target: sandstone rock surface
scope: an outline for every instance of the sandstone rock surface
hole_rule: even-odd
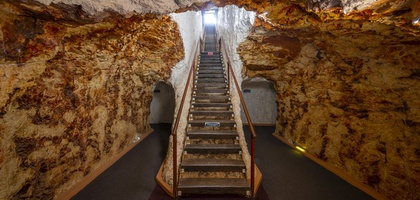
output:
[[[175,64],[183,58],[183,47],[176,24],[166,16],[137,14],[164,13],[212,6],[204,0],[157,1],[94,1],[60,0],[17,1],[3,0],[0,4],[0,186],[0,199],[19,198],[37,198],[50,199],[70,187],[88,173],[120,151],[140,133],[149,129],[147,120],[152,93],[151,88],[156,81],[168,79]],[[411,0],[212,0],[216,6],[234,5],[258,12],[253,30],[247,39],[237,50],[245,66],[244,75],[250,77],[263,77],[273,82],[277,91],[278,112],[276,132],[292,143],[302,146],[311,154],[341,169],[390,199],[418,199],[420,195],[420,130],[419,58],[420,52],[420,2]]]
[[[246,68],[245,75],[251,77],[263,77],[274,82],[277,91],[278,111],[276,133],[283,137],[291,143],[305,148],[307,152],[346,172],[361,182],[373,188],[388,199],[418,199],[420,195],[420,153],[420,108],[419,77],[420,29],[413,21],[417,15],[416,3],[409,1],[383,1],[369,2],[355,1],[354,10],[346,6],[349,1],[342,1],[343,5],[328,7],[328,1],[312,1],[318,4],[302,4],[283,1],[275,1],[271,4],[267,3],[259,5],[250,3],[244,5],[261,12],[248,39],[237,48]]]
[[[144,133],[150,130],[148,119],[153,85],[160,80],[168,80],[173,66],[183,58],[183,46],[177,26],[169,16],[139,15],[125,18],[116,14],[96,23],[87,14],[85,19],[71,17],[68,13],[71,9],[61,9],[53,6],[13,4],[2,1],[0,7],[0,42],[1,46],[0,59],[0,186],[0,199],[52,199],[78,182],[83,177],[114,156]]]

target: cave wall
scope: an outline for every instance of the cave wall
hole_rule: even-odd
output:
[[[150,119],[150,124],[167,123],[172,123],[174,118],[175,102],[175,94],[174,90],[171,85],[168,84],[164,82],[158,82],[154,87],[153,92],[154,92],[150,107],[150,114],[149,121]]]
[[[264,79],[255,78],[253,79],[247,79],[242,82],[242,94],[246,105],[253,124],[264,125],[275,125],[276,123],[277,112],[276,93],[273,83]],[[241,110],[241,120],[245,123],[247,123],[247,119],[243,110]]]
[[[189,94],[187,93],[182,111],[179,109],[190,70],[195,58],[194,56],[203,34],[202,23],[202,17],[201,12],[192,11],[177,13],[171,13],[170,16],[177,24],[182,38],[182,42],[184,46],[184,58],[174,66],[170,79],[170,83],[173,85],[175,92],[175,112],[174,121],[179,111],[182,112],[177,130],[177,163],[179,164],[181,159],[188,120],[188,112],[190,107],[192,84],[188,87]],[[163,180],[169,184],[173,184],[173,140],[171,134],[169,141],[168,151],[163,164],[162,175]]]
[[[185,0],[166,3],[151,1],[88,1],[58,0],[2,0],[0,4],[0,130],[0,188],[0,198],[51,198],[65,190],[120,150],[143,131],[148,130],[147,119],[152,93],[152,85],[161,80],[166,80],[171,72],[170,68],[176,64],[175,74],[184,74],[191,59],[186,52],[186,61],[177,62],[184,56],[177,26],[167,16],[139,15],[135,13],[162,13],[206,7],[205,0]],[[234,63],[245,64],[244,75],[251,77],[264,77],[276,84],[278,105],[276,133],[291,142],[306,148],[309,153],[337,167],[391,199],[415,199],[419,197],[419,124],[419,50],[420,2],[413,0],[292,0],[212,0],[215,5],[222,6],[234,4],[256,12],[257,19],[251,34],[238,50],[241,60],[233,53]],[[180,76],[174,75],[170,78],[178,100],[181,96],[185,79]],[[239,37],[229,40],[230,52],[235,52],[237,44],[244,39]],[[170,168],[166,180],[172,179]],[[234,70],[238,74],[243,70],[239,67]],[[171,160],[170,148],[166,160]],[[241,23],[232,27],[241,29]]]
[[[218,8],[216,28],[218,41],[220,38],[226,46],[222,47],[226,50],[223,61],[225,66],[227,66],[228,57],[231,66],[237,79],[240,88],[243,80],[242,71],[243,67],[242,62],[236,49],[246,38],[249,34],[253,25],[256,13],[252,11],[247,11],[243,8],[234,5],[230,5],[222,8]],[[230,84],[230,96],[232,104],[232,109],[234,113],[234,119],[236,123],[236,130],[239,136],[239,141],[242,151],[242,157],[246,165],[247,177],[250,177],[251,168],[251,164],[250,162],[251,158],[243,129],[243,122],[241,119],[241,112],[242,108],[240,103],[240,99],[232,78]]]
[[[153,86],[158,80],[169,80],[171,68],[183,58],[184,52],[180,35],[177,25],[169,16],[145,15],[138,15],[126,18],[112,12],[90,17],[77,6],[69,6],[62,4],[52,4],[48,6],[34,3],[30,4],[0,1],[0,10],[0,109],[0,199],[51,199],[58,196],[140,137],[142,133],[150,130],[148,119]]]
[[[260,10],[252,34],[239,46],[238,51],[246,68],[245,75],[252,77],[263,77],[274,82],[278,100],[276,134],[286,139],[291,144],[305,148],[306,152],[346,172],[359,181],[371,187],[386,198],[393,199],[418,199],[420,195],[420,140],[419,133],[420,119],[419,94],[420,48],[419,26],[415,22],[416,13],[414,1],[382,1],[376,5],[369,4],[349,14],[338,8],[317,7],[313,10],[305,4],[281,3],[269,5],[246,5]]]

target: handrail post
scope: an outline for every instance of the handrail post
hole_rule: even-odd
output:
[[[227,63],[228,71],[228,75],[227,73],[228,78],[227,82],[228,80],[228,89],[230,89],[230,70],[229,70],[231,66],[230,67],[230,63],[231,62]]]
[[[196,47],[194,55],[194,59],[192,63],[192,65],[189,72],[187,82],[186,82],[180,106],[179,106],[177,115],[174,126],[172,130],[172,134],[173,140],[172,139],[173,147],[173,197],[176,198],[177,196],[178,173],[177,152],[177,131],[184,104],[185,99],[189,86],[191,79],[192,74],[193,76],[193,81],[195,81],[195,75],[194,77],[195,69],[195,68],[197,64],[197,56],[198,58],[197,52],[202,50],[198,49],[201,48],[201,39],[199,38],[200,39],[196,42],[200,42],[200,43],[196,45]],[[194,89],[193,87],[192,90]]]
[[[236,87],[236,89],[240,98],[241,103],[244,110],[245,115],[249,125],[251,133],[251,160],[250,171],[251,169],[250,176],[250,180],[251,194],[252,198],[254,195],[255,175],[255,141],[256,135],[254,127],[247,108],[241,91],[235,75],[233,69],[231,65],[230,60],[227,54],[226,45],[222,39],[220,39],[223,46],[224,54],[226,54],[227,63],[228,71],[228,83],[230,87],[230,76],[232,76]]]
[[[230,64],[226,49],[224,41],[222,43],[222,38],[220,38],[218,42],[219,44],[219,49],[220,47],[219,51],[222,52],[222,50],[224,50],[222,54],[222,57],[223,55],[224,59],[227,59],[226,66],[225,65],[225,70],[227,73],[227,80],[228,90],[230,91],[231,86],[230,85],[230,69],[229,71],[230,66],[229,66]]]
[[[176,135],[177,130],[173,130],[172,134],[173,138],[173,171],[173,197],[177,197],[177,164],[177,133]]]

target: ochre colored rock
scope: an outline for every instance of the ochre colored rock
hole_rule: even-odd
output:
[[[141,134],[150,130],[148,119],[153,85],[158,81],[170,78],[171,68],[184,57],[182,41],[176,24],[167,16],[145,15],[126,18],[117,15],[96,23],[91,19],[64,19],[59,17],[67,11],[58,8],[33,5],[27,6],[13,5],[2,2],[0,20],[1,48],[5,50],[0,52],[0,172],[0,199],[51,199],[68,189],[96,168],[117,154]],[[44,11],[55,11],[53,15],[46,17]]]
[[[419,94],[420,48],[420,31],[412,21],[417,11],[409,9],[417,6],[407,1],[382,1],[367,8],[346,14],[339,8],[325,8],[319,7],[315,10],[296,4],[279,3],[263,8],[258,6],[251,9],[268,11],[268,15],[260,15],[250,36],[238,49],[248,77],[264,77],[274,82],[277,91],[278,111],[276,132],[287,140],[305,148],[307,152],[346,172],[361,182],[371,187],[389,199],[417,199],[420,195],[420,164],[420,140],[419,133],[420,119]],[[281,48],[280,57],[274,56],[276,46]]]
[[[175,63],[183,57],[181,40],[175,23],[166,16],[145,15],[126,18],[120,15],[136,10],[143,13],[152,12],[156,4],[130,10],[131,3],[109,5],[107,1],[88,8],[60,3],[47,6],[36,1],[0,1],[0,178],[0,199],[19,198],[53,198],[73,185],[84,176],[124,148],[136,135],[149,129],[147,120],[152,93],[151,88],[156,81],[168,78]],[[258,12],[254,30],[238,50],[246,69],[244,74],[250,77],[263,77],[274,82],[277,91],[278,113],[276,133],[305,148],[307,152],[343,170],[361,182],[371,187],[389,199],[418,199],[420,195],[420,140],[419,133],[420,119],[419,94],[420,14],[418,1],[394,0],[324,0],[320,1],[288,0],[212,0],[215,5],[222,6],[234,4]],[[183,9],[194,9],[211,5],[198,0],[178,5],[174,1],[158,8],[159,13]],[[106,8],[113,8],[115,12],[101,12]],[[97,14],[92,16],[83,11]],[[88,0],[83,5],[90,5]]]
[[[281,65],[288,63],[298,55],[300,51],[300,44],[298,39],[282,35],[272,35],[267,33],[268,36],[264,37],[259,37],[256,35],[251,35],[248,40],[242,43],[238,50],[244,63],[248,69],[253,70],[271,70]]]

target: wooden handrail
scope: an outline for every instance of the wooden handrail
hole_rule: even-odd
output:
[[[178,175],[177,151],[177,131],[184,104],[185,99],[190,83],[191,77],[194,73],[195,69],[197,65],[197,56],[198,58],[197,52],[198,52],[201,45],[201,39],[200,39],[196,42],[198,42],[194,55],[194,59],[188,76],[187,82],[186,82],[183,94],[176,118],[174,126],[172,130],[172,134],[173,140],[172,139],[173,147],[173,197],[177,197],[177,193]]]
[[[251,179],[251,195],[253,198],[254,194],[254,186],[255,182],[254,178],[255,174],[254,170],[255,166],[255,143],[256,133],[247,108],[241,91],[234,72],[230,62],[230,59],[227,53],[226,46],[223,40],[221,38],[221,45],[223,45],[223,49],[227,59],[228,77],[228,83],[230,88],[230,77],[234,77],[233,78],[242,106],[251,131],[251,156],[251,175],[250,173]]]

